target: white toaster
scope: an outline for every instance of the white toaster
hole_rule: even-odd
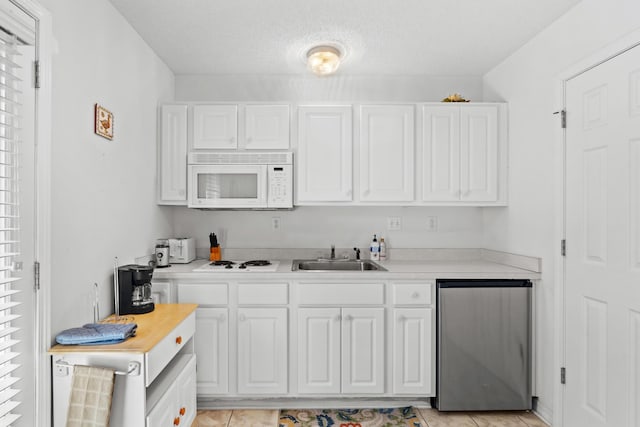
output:
[[[195,243],[195,238],[169,238],[169,263],[174,264],[188,263],[192,261],[196,258]]]

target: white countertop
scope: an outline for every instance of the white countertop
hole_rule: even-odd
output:
[[[536,280],[542,276],[539,272],[524,269],[485,260],[437,261],[406,261],[398,260],[378,261],[378,263],[389,271],[295,271],[291,271],[292,259],[281,259],[278,268],[275,272],[227,272],[223,271],[209,272],[192,272],[210,261],[200,259],[187,264],[174,264],[167,268],[155,268],[153,275],[153,279],[177,279],[240,280],[256,279],[303,280],[316,280],[324,278],[352,280],[364,279],[369,280],[374,278],[383,279],[463,279],[467,278],[484,279],[527,279]]]

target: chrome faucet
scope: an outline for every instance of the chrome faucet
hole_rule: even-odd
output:
[[[356,260],[360,260],[360,249],[355,247],[353,249],[355,252],[355,258]]]
[[[336,258],[335,253],[335,245],[331,245],[331,250],[330,259],[333,260]]]

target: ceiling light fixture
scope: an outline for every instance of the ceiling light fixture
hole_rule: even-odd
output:
[[[332,74],[339,68],[341,57],[341,52],[336,47],[324,45],[322,46],[317,46],[310,49],[307,53],[307,64],[310,70],[319,76],[323,76]]]

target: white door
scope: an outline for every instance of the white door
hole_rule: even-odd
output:
[[[289,125],[290,120],[289,105],[248,105],[245,107],[244,146],[247,149],[288,149],[290,132]]]
[[[296,164],[297,174],[297,202],[343,202],[352,200],[352,108],[348,106],[301,106],[298,110],[298,147]]]
[[[423,106],[422,161],[422,201],[456,201],[460,199],[460,108],[452,106]]]
[[[361,394],[384,393],[384,308],[342,308],[342,393]]]
[[[287,340],[287,308],[239,308],[238,316],[238,394],[287,394],[288,351]]]
[[[336,394],[340,393],[340,338],[341,312],[340,308],[307,308],[298,310],[298,393]]]
[[[158,401],[154,407],[149,411],[146,417],[146,427],[174,427],[180,424],[179,419],[179,414],[177,409],[178,389],[177,383],[172,383],[163,396]]]
[[[619,427],[640,425],[640,47],[636,47],[568,81],[566,87],[567,124],[566,139],[566,292],[566,352],[565,427]]]
[[[414,201],[414,195],[414,107],[410,105],[388,105],[386,106],[362,106],[360,121],[360,200],[368,202]]]
[[[194,339],[197,365],[197,392],[202,395],[223,394],[228,393],[228,362],[229,348],[228,325],[228,308],[210,308],[204,307],[196,309],[196,330]]]
[[[433,308],[401,308],[394,309],[393,374],[393,394],[409,394],[426,396],[434,394],[434,380],[431,366],[435,363],[433,359],[433,343],[432,330]]]
[[[195,105],[193,109],[193,149],[237,149],[237,105]]]
[[[186,205],[187,199],[187,133],[187,105],[163,105],[160,110],[161,130],[158,152],[158,183],[159,187],[158,204]]]
[[[498,106],[465,106],[460,108],[460,199],[464,201],[497,201],[498,195]]]

